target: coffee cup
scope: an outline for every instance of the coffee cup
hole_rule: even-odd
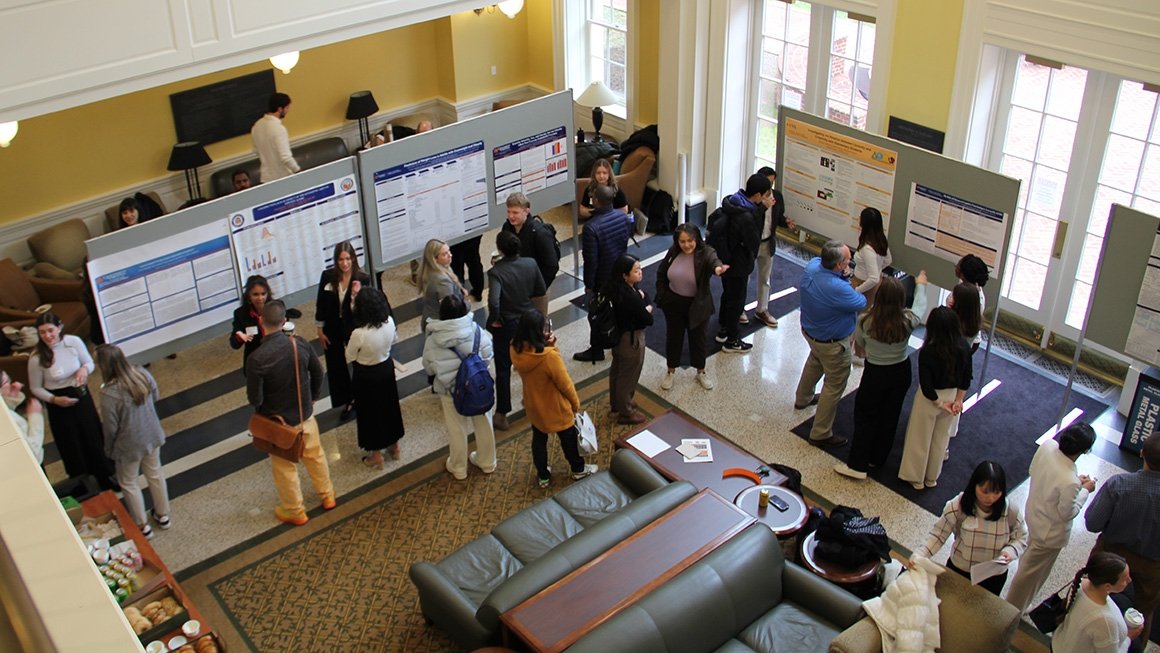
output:
[[[200,622],[196,620],[189,620],[183,624],[182,631],[187,638],[194,638],[200,633]]]
[[[1142,613],[1134,608],[1130,608],[1124,612],[1124,618],[1129,629],[1134,629],[1143,625],[1144,619]]]

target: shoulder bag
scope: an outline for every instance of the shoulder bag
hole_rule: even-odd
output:
[[[250,418],[248,428],[253,438],[252,442],[255,448],[268,454],[282,458],[295,464],[300,461],[304,451],[304,421],[302,407],[298,351],[295,336],[290,336],[294,354],[295,386],[298,400],[299,424],[290,426],[280,415],[268,416],[255,412]]]

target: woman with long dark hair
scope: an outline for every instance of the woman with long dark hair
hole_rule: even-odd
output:
[[[901,282],[889,276],[883,278],[879,286],[875,303],[857,320],[855,332],[855,352],[865,357],[865,369],[855,397],[853,438],[847,462],[834,466],[836,473],[855,479],[865,479],[870,468],[883,466],[892,449],[903,403],[912,381],[908,342],[913,331],[919,325],[926,306],[925,285],[927,281],[924,270],[916,276],[917,287],[914,305],[911,309],[905,308],[906,292]]]
[[[947,306],[953,310],[958,317],[963,335],[971,345],[972,353],[977,350],[981,343],[982,311],[980,300],[982,295],[980,289],[970,282],[961,282],[954,287],[947,301]]]
[[[617,328],[621,335],[618,344],[612,348],[612,359],[609,376],[611,410],[619,414],[618,424],[639,424],[646,420],[645,416],[638,412],[633,398],[643,367],[645,355],[645,329],[653,324],[652,309],[647,294],[636,286],[644,278],[639,259],[629,254],[624,254],[614,263],[611,274],[604,288],[605,296],[609,297],[613,305]]]
[[[261,318],[263,308],[266,302],[274,298],[267,279],[260,275],[253,275],[247,278],[243,291],[242,304],[234,311],[230,345],[234,349],[243,348],[243,364],[248,357],[260,344],[265,333]]]
[[[899,478],[908,482],[917,490],[935,486],[941,471],[950,436],[957,431],[966,390],[970,387],[973,372],[970,349],[962,335],[958,318],[949,307],[936,307],[927,318],[924,344],[919,353],[919,387],[916,392],[907,427]]]
[[[402,456],[398,442],[405,433],[400,406],[394,363],[391,359],[391,348],[398,338],[388,299],[381,290],[367,286],[354,292],[354,321],[358,326],[352,331],[345,349],[344,367],[346,362],[353,363],[352,396],[359,408],[357,415],[357,430],[359,447],[370,454],[361,458],[366,466],[380,470],[384,463],[383,450],[387,451],[393,459],[398,460]]]
[[[950,536],[954,535],[954,542],[947,565],[948,569],[969,579],[971,566],[988,561],[1012,562],[1025,550],[1027,541],[1026,529],[1019,508],[1007,503],[1007,483],[1004,469],[996,462],[984,461],[976,467],[963,491],[945,504],[943,513],[932,529],[926,542],[913,553],[917,557],[931,558],[940,550]],[[1009,573],[1005,571],[980,582],[980,586],[998,596]]]
[[[143,494],[137,483],[139,475],[144,474],[149,488],[153,506],[150,514],[161,529],[167,529],[172,525],[166,479],[159,454],[166,437],[155,408],[159,393],[156,382],[146,369],[129,363],[121,349],[114,345],[103,344],[96,348],[96,358],[103,380],[100,392],[105,454],[115,463],[117,480],[121,487],[128,511],[147,539],[153,534],[145,509]]]
[[[1066,616],[1052,638],[1051,649],[1053,653],[1127,653],[1132,640],[1139,636],[1143,629],[1143,624],[1131,629],[1116,604],[1108,598],[1110,594],[1122,592],[1131,581],[1129,566],[1123,557],[1109,552],[1098,551],[1091,554],[1085,566],[1076,573],[1068,594]]]
[[[708,320],[715,310],[709,283],[712,276],[721,274],[729,268],[719,260],[714,249],[703,242],[700,230],[696,226],[687,223],[678,226],[673,235],[673,244],[658,268],[656,284],[656,302],[664,312],[666,323],[666,350],[667,371],[660,385],[662,390],[671,390],[676,370],[680,365],[684,342],[687,336],[691,363],[697,372],[697,380],[704,389],[712,389],[715,385],[706,373],[707,341]]]
[[[874,304],[876,292],[883,277],[883,270],[891,265],[892,258],[884,229],[883,219],[880,211],[873,207],[865,207],[859,217],[860,233],[857,246],[853,254],[853,270],[852,283],[858,292],[866,296],[868,308]]]
[[[581,407],[575,388],[557,348],[555,335],[546,327],[544,315],[534,308],[526,311],[520,318],[510,346],[512,363],[520,375],[525,389],[524,404],[527,417],[532,426],[532,454],[539,488],[547,488],[551,481],[551,469],[548,465],[547,446],[547,433],[557,433],[563,453],[569,464],[572,478],[577,480],[597,472],[597,465],[585,463],[579,452],[578,435],[575,418]]]
[[[344,421],[350,419],[356,406],[352,393],[350,374],[346,364],[345,348],[355,325],[353,311],[353,298],[360,288],[371,286],[369,276],[360,271],[355,247],[348,241],[342,241],[335,246],[333,256],[333,266],[323,272],[320,279],[316,303],[316,320],[319,340],[324,350],[327,367],[326,373],[332,407],[344,406],[340,418]]]

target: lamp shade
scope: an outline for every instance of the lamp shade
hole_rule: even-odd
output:
[[[345,118],[351,120],[366,118],[380,110],[370,90],[362,90],[351,94],[349,100]]]
[[[601,81],[593,81],[576,100],[577,104],[587,107],[601,107],[620,103],[620,98]]]
[[[514,18],[524,8],[524,0],[505,0],[497,3],[497,6],[500,11],[509,18]]]
[[[173,148],[166,170],[174,171],[187,170],[211,163],[213,161],[199,142],[191,141],[176,144]]]
[[[11,121],[9,122],[0,123],[0,147],[8,147],[17,134],[19,129],[18,121]]]
[[[293,67],[298,63],[300,56],[299,51],[292,51],[273,56],[269,58],[270,63],[276,68],[280,70],[285,74],[289,74]]]

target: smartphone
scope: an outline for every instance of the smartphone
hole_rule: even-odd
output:
[[[554,331],[553,323],[551,318],[547,318],[546,325],[547,333],[553,333]]]
[[[775,495],[771,495],[769,499],[769,504],[781,512],[785,512],[789,510],[789,505],[780,497]]]

